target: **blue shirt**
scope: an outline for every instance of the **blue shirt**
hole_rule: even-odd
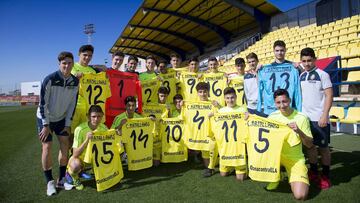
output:
[[[288,91],[290,98],[292,102],[291,107],[299,111],[301,111],[302,100],[301,96],[301,92],[299,78],[299,71],[293,66],[292,62],[286,60],[280,64],[275,62],[264,66],[259,70],[258,74],[259,86],[258,91],[259,89],[257,109],[259,112],[263,107],[264,113],[268,115],[273,112],[277,110],[275,104],[273,96],[274,92],[278,89],[285,89]]]

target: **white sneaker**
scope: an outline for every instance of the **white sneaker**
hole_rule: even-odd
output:
[[[64,184],[64,189],[67,190],[71,190],[74,186],[73,185],[68,183],[65,181]]]
[[[47,196],[51,196],[56,194],[56,191],[55,182],[56,181],[52,180],[48,182],[47,185]]]

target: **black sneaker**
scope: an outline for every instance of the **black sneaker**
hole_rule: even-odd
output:
[[[203,177],[211,177],[214,173],[214,169],[210,169],[209,168],[205,169],[203,173]]]

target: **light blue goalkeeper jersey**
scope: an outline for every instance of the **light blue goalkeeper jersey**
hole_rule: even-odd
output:
[[[258,99],[257,110],[260,111],[264,108],[264,113],[268,115],[276,110],[273,96],[274,92],[278,89],[286,89],[288,92],[292,102],[291,107],[297,109],[295,110],[301,111],[301,106],[302,102],[300,85],[299,78],[299,71],[293,66],[292,62],[286,60],[281,64],[274,62],[264,66],[260,69],[258,73],[259,87],[259,95]]]

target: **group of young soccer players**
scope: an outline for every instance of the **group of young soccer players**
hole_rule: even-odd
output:
[[[196,162],[202,160],[205,168],[203,174],[204,178],[212,176],[218,164],[221,176],[226,176],[235,171],[236,179],[242,181],[249,176],[252,180],[268,182],[266,190],[275,190],[280,180],[280,165],[285,168],[295,198],[302,200],[307,198],[310,182],[317,184],[322,189],[328,189],[331,185],[329,177],[330,153],[328,145],[330,141],[329,111],[332,103],[332,86],[329,75],[315,66],[316,57],[313,49],[307,48],[300,51],[300,64],[285,60],[286,44],[278,39],[273,46],[275,60],[272,64],[260,65],[256,53],[246,55],[247,69],[244,58],[235,59],[236,73],[226,74],[218,70],[219,63],[215,57],[208,58],[208,70],[200,73],[197,58],[190,58],[187,67],[180,67],[180,58],[175,54],[171,55],[170,68],[165,60],[157,62],[151,55],[146,58],[146,72],[140,73],[136,71],[138,60],[135,56],[129,56],[126,71],[119,70],[125,57],[122,52],[114,52],[112,59],[112,67],[98,66],[89,66],[94,50],[91,45],[85,45],[79,48],[79,62],[74,64],[74,56],[68,52],[61,52],[58,57],[59,70],[47,76],[42,83],[37,118],[39,138],[42,143],[42,167],[47,183],[47,196],[56,195],[56,188],[83,190],[81,179],[93,179],[88,169],[92,167],[99,192],[117,184],[123,177],[122,166],[127,165],[127,170],[139,170],[165,163],[186,162],[191,155]],[[59,157],[59,177],[56,183],[52,175],[52,167],[51,148],[53,135],[57,135],[60,144]],[[318,151],[321,156],[322,172],[318,173]],[[307,152],[310,170],[306,167],[303,149]]]

